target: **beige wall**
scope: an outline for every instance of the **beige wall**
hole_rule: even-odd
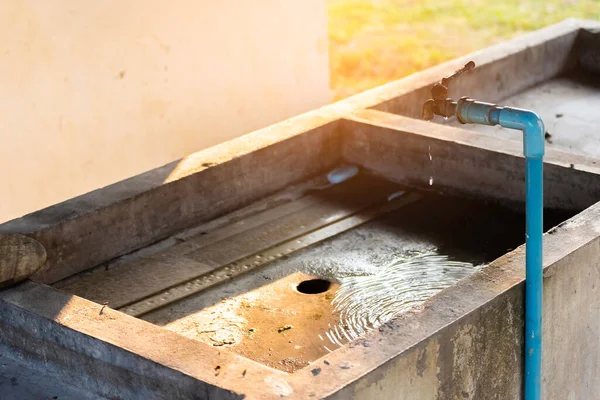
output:
[[[0,221],[8,220],[167,163],[190,153],[327,103],[330,99],[329,87],[325,1],[237,0],[210,1],[186,0],[102,0],[1,0],[0,5],[0,124],[2,128],[0,147]]]

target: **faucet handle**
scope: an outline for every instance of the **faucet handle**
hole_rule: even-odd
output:
[[[455,79],[456,77],[475,68],[475,64],[473,61],[469,61],[469,62],[459,69],[450,75],[442,79],[441,84],[446,87],[447,87],[451,80]]]

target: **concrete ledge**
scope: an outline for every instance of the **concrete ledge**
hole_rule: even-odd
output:
[[[62,380],[60,386],[56,384],[58,378],[49,374],[45,371],[40,371],[29,368],[23,363],[8,357],[13,350],[0,346],[0,386],[3,400],[44,399],[77,400],[96,400],[99,398],[86,390],[73,387],[66,381]]]
[[[192,155],[179,161],[127,180],[0,225],[0,232],[19,233],[33,237],[43,244],[48,254],[48,263],[35,277],[36,282],[51,283],[157,241],[177,232],[237,209],[339,163],[340,142],[337,138],[337,123],[324,118],[304,118],[291,125],[287,123],[257,132]]]
[[[0,343],[9,348],[23,361],[28,361],[32,368],[41,369],[69,382],[74,386],[86,389],[99,396],[110,398],[174,398],[189,399],[202,398],[243,399],[243,387],[250,388],[264,385],[262,378],[271,375],[276,377],[285,374],[204,344],[190,340],[151,324],[78,297],[69,295],[44,285],[29,282],[0,293]],[[245,369],[249,373],[243,377]]]
[[[525,196],[525,164],[522,151],[522,143],[476,134],[468,131],[373,110],[361,110],[349,115],[343,124],[344,138],[343,156],[348,162],[358,164],[393,181],[440,191],[458,191],[465,194],[521,203]],[[552,149],[544,159],[544,205],[549,208],[578,210],[586,208],[600,200],[600,160],[577,156],[577,166],[566,161],[573,159],[572,155]]]

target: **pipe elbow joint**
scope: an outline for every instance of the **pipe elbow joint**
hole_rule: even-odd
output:
[[[528,158],[536,158],[544,156],[545,142],[545,128],[542,120],[535,112],[517,108],[505,107],[500,111],[499,120],[499,124],[503,127],[522,130],[524,136],[523,141],[524,155]]]

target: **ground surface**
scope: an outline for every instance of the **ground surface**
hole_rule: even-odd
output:
[[[331,83],[336,100],[402,77],[440,63],[539,28],[570,18],[600,19],[600,1],[595,0],[422,0],[327,0],[329,24]]]

